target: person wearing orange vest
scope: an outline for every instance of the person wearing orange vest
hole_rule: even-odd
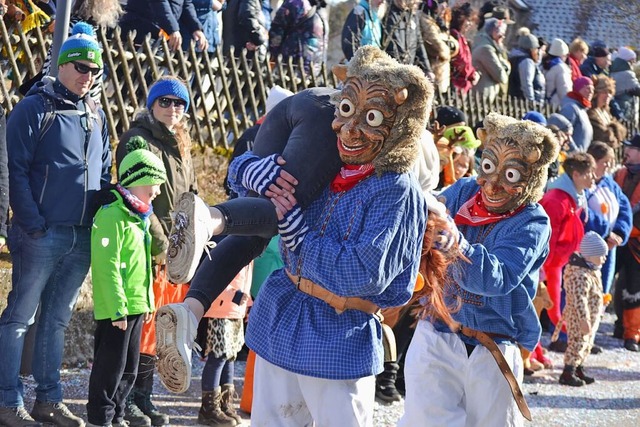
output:
[[[620,248],[619,261],[619,275],[616,287],[616,303],[618,318],[617,324],[622,319],[624,346],[628,351],[640,352],[640,282],[638,278],[640,274],[640,134],[636,134],[631,140],[624,142],[624,167],[617,171],[614,177],[616,181],[630,200],[633,214],[633,227],[628,243]]]

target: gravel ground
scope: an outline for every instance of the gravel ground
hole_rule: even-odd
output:
[[[622,348],[622,341],[612,338],[613,315],[606,313],[595,342],[605,349],[601,354],[588,356],[584,369],[597,380],[593,385],[576,388],[559,385],[557,381],[563,366],[562,355],[557,353],[549,353],[556,368],[536,373],[525,380],[524,391],[533,415],[533,422],[527,425],[546,427],[582,426],[595,427],[602,426],[631,427],[640,425],[640,354],[630,352]],[[171,426],[188,426],[197,425],[197,414],[200,403],[200,379],[203,363],[197,359],[194,363],[194,374],[192,384],[187,393],[180,395],[168,393],[157,380],[155,403],[171,417]],[[76,415],[86,416],[85,407],[88,386],[89,368],[65,370],[63,376],[65,401]],[[376,402],[375,427],[394,426],[403,413],[403,402],[389,405]],[[27,407],[31,407],[33,399],[33,379],[25,378]],[[236,366],[236,387],[241,390],[245,363],[239,362]],[[250,426],[250,420],[246,414],[241,414],[246,418],[242,426]],[[543,345],[549,344],[549,336],[544,334]]]

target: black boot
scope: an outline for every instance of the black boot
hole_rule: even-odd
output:
[[[569,365],[565,365],[563,372],[559,379],[559,384],[566,385],[576,387],[584,386],[585,382],[581,379],[576,376],[576,370],[575,366]]]
[[[237,425],[236,420],[226,415],[221,409],[222,397],[222,393],[220,387],[218,387],[212,391],[202,391],[202,404],[199,411],[198,418],[198,423],[205,425],[223,427],[233,427]]]
[[[152,401],[153,380],[156,362],[156,357],[151,355],[141,354],[139,364],[138,375],[134,386],[131,393],[136,405],[151,421],[152,426],[162,426],[169,425],[170,421],[169,417],[158,410]]]
[[[125,414],[124,419],[128,422],[129,426],[134,427],[151,427],[151,422],[150,418],[146,416],[136,404],[133,398],[133,393],[132,391],[126,399],[125,408]]]
[[[635,340],[631,339],[626,339],[624,342],[624,346],[627,350],[635,352],[639,352],[640,350],[640,346]]]
[[[583,365],[578,365],[580,366],[576,366],[575,371],[576,376],[582,380],[587,384],[591,384],[595,382],[595,378],[588,376],[584,373]]]
[[[398,363],[392,362],[384,362],[384,371],[376,377],[376,397],[387,402],[391,402],[400,401],[402,397],[397,390],[395,384],[399,367]]]

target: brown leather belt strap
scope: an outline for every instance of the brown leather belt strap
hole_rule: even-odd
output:
[[[494,359],[507,382],[511,390],[513,396],[521,413],[527,420],[531,421],[532,419],[530,411],[524,396],[516,379],[511,369],[499,348],[495,342],[488,333],[472,329],[461,325],[459,331],[459,332],[468,337],[476,339],[478,341],[489,350]],[[503,338],[497,334],[491,334],[497,337]]]
[[[325,302],[336,310],[339,314],[349,309],[358,310],[370,314],[376,314],[380,309],[377,305],[370,301],[356,297],[342,297],[337,295],[308,279],[299,276],[295,276],[286,270],[287,275],[299,291],[319,299]]]

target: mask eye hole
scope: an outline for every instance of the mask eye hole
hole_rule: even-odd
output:
[[[355,112],[355,107],[351,101],[347,99],[343,99],[340,103],[339,107],[340,115],[343,117],[348,117],[352,116]]]
[[[490,174],[495,172],[496,168],[492,161],[488,159],[483,159],[481,163],[481,168],[484,174]]]
[[[367,112],[367,114],[366,119],[368,124],[373,127],[377,127],[381,125],[384,119],[383,113],[378,110],[372,109]]]
[[[505,171],[505,176],[508,181],[512,183],[515,183],[519,181],[521,177],[521,173],[517,170],[512,168],[510,168]]]

